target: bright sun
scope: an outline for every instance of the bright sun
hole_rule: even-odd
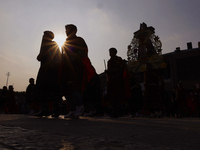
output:
[[[56,35],[58,36],[55,36],[53,40],[57,43],[61,51],[62,44],[63,45],[66,40],[66,36],[60,35]]]

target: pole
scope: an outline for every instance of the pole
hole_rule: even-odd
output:
[[[105,70],[107,70],[106,65],[105,58],[104,61]]]
[[[6,77],[7,75],[7,79],[6,86],[7,88],[8,83],[9,75],[10,77],[10,72],[7,72]]]
[[[106,85],[108,81],[107,70],[105,59],[104,60],[105,71],[106,81]]]

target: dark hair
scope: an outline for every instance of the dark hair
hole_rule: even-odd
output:
[[[112,47],[112,48],[109,49],[109,51],[111,51],[115,52],[116,55],[117,53],[117,49]]]
[[[9,85],[9,89],[14,89],[12,85]]]
[[[30,78],[29,81],[30,82],[32,80],[34,80],[34,78]]]
[[[77,27],[75,25],[71,24],[67,24],[66,26],[65,24],[65,30],[69,30],[70,33],[75,32],[76,34],[77,30]]]
[[[2,87],[4,88],[2,89],[7,90],[7,87],[5,86]]]
[[[54,35],[52,31],[44,31],[44,37],[51,39],[55,38],[54,37]]]

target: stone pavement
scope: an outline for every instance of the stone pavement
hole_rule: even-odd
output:
[[[3,150],[122,150],[174,150],[200,150],[200,118],[184,118],[180,119],[176,118],[161,118],[159,119],[138,117],[140,118],[118,118],[88,117],[80,117],[80,119],[64,119],[64,117],[56,118],[47,117],[39,118],[32,116],[24,115],[20,114],[16,115],[6,114],[0,114],[0,149]]]

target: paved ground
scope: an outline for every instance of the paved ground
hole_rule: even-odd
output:
[[[61,118],[37,118],[32,116],[22,115],[12,115],[0,114],[0,149],[5,150],[77,150],[117,150],[121,149],[128,150],[190,150],[200,150],[200,119],[196,118],[185,118],[181,119],[173,118],[163,118],[159,119],[151,118],[115,118],[115,119],[99,117],[94,118],[86,117],[82,117],[79,119],[64,119],[62,115]]]

